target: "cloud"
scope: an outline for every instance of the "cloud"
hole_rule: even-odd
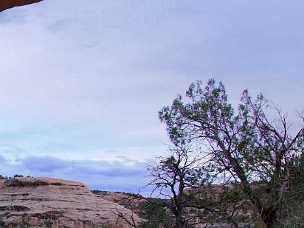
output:
[[[228,2],[208,1],[116,0],[91,0],[89,4],[82,0],[46,0],[42,3],[1,13],[0,18],[0,150],[5,159],[21,161],[21,165],[17,165],[12,168],[11,163],[4,163],[12,171],[42,173],[46,175],[72,175],[97,185],[95,179],[106,180],[107,186],[116,186],[109,176],[116,173],[121,183],[136,185],[136,178],[129,180],[124,173],[129,173],[132,178],[138,170],[123,165],[121,171],[113,167],[120,167],[108,162],[122,156],[141,162],[165,153],[168,139],[164,130],[158,119],[157,113],[163,105],[169,104],[176,95],[184,92],[189,83],[195,80],[206,80],[211,77],[222,80],[228,89],[232,102],[237,102],[242,89],[247,88],[254,94],[262,91],[267,98],[281,105],[284,110],[292,113],[297,110],[303,110],[302,103],[304,80],[304,33],[301,27],[303,2],[298,0],[292,2],[232,0]],[[53,159],[46,159],[32,164],[25,159],[38,159],[51,155]],[[89,162],[92,158],[102,160],[105,164]],[[65,157],[75,161],[66,163]],[[102,170],[99,165],[106,167]]]
[[[14,161],[8,160],[3,157],[0,157],[0,164],[2,168],[2,173],[5,175],[12,176],[16,174],[35,176],[45,176],[80,181],[88,185],[92,189],[115,191],[128,191],[138,193],[140,192],[145,193],[146,189],[146,184],[148,183],[147,162],[141,162],[120,159],[115,161],[101,160],[96,161],[90,160],[65,160],[52,157],[28,157]]]
[[[114,177],[137,176],[141,176],[141,174],[145,169],[145,163],[135,161],[131,162],[127,160],[107,161],[109,160],[99,161],[86,160],[80,161],[74,160],[64,160],[51,157],[28,157],[28,158],[21,160],[22,166],[31,171],[37,173],[46,173],[63,172],[61,173],[69,172],[73,172],[84,173],[90,175],[98,175],[106,177]]]

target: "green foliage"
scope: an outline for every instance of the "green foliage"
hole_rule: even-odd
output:
[[[255,207],[265,224],[271,227],[278,218],[278,212],[282,205],[286,192],[286,181],[290,182],[289,167],[292,158],[299,156],[304,150],[304,128],[302,124],[297,132],[291,132],[286,117],[277,108],[271,107],[261,94],[254,99],[250,97],[247,90],[244,91],[237,109],[229,103],[225,88],[222,83],[217,83],[212,78],[204,88],[202,81],[190,84],[185,97],[179,96],[174,100],[171,106],[165,106],[159,113],[160,120],[165,123],[170,139],[174,145],[185,145],[198,144],[211,150],[200,154],[205,160],[205,165],[214,169],[221,178],[226,176],[225,172],[229,174],[227,179],[233,178],[235,182],[240,184],[243,193]],[[256,193],[251,183],[264,183],[269,192],[267,201],[264,196]],[[277,119],[268,119],[271,112],[276,114]],[[296,186],[300,186],[301,178],[297,178]]]
[[[294,157],[292,163],[290,164],[289,171],[292,178],[290,179],[288,191],[284,197],[284,205],[283,203],[284,208],[282,208],[280,219],[280,228],[293,228],[304,227],[304,169],[304,154],[299,155],[301,156]]]
[[[255,119],[256,115],[263,116],[264,114],[260,108],[265,102],[262,95],[258,96],[253,102],[245,89],[242,98],[236,113],[229,101],[225,88],[222,83],[217,83],[212,78],[203,89],[203,82],[192,83],[186,93],[186,97],[178,96],[173,102],[171,106],[167,106],[162,109],[159,114],[160,118],[166,125],[169,136],[174,144],[188,143],[194,140],[199,141],[203,144],[207,143],[217,151],[213,158],[218,170],[229,169],[229,171],[234,173],[242,179],[245,174],[248,179],[265,179],[269,178],[267,175],[271,168],[261,163],[267,159],[271,159],[271,155],[265,143],[266,147],[260,147],[262,140],[255,126],[256,121]],[[235,169],[231,169],[232,163],[241,165]],[[235,172],[239,171],[242,169],[243,173]],[[272,140],[271,138],[266,140]]]
[[[157,199],[152,199],[154,200],[150,200],[143,206],[142,213],[141,217],[144,218],[145,222],[142,225],[143,228],[172,228],[173,226],[172,220],[169,215],[167,209],[166,204],[163,200]]]
[[[16,228],[30,228],[31,226],[30,222],[30,218],[26,215],[24,215],[23,217],[22,215],[22,220],[20,224],[17,224]]]

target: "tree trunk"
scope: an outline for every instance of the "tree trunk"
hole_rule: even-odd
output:
[[[185,226],[185,222],[182,216],[182,214],[178,214],[177,216],[176,214],[176,228],[184,228]]]
[[[268,227],[266,228],[271,228],[275,227],[275,223],[277,218],[277,210],[276,210],[272,208],[267,208],[266,210],[265,208],[261,214],[262,219],[266,225]]]

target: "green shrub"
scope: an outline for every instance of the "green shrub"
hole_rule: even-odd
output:
[[[163,200],[157,199],[152,199],[154,200],[150,200],[143,206],[142,213],[142,218],[144,218],[145,222],[143,223],[141,227],[146,228],[172,228],[173,226],[172,220],[168,212],[166,205]]]

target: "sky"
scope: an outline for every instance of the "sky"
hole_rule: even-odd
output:
[[[18,174],[55,177],[82,181],[94,189],[116,191],[143,192],[148,178],[146,168],[157,156],[166,156],[168,140],[165,130],[158,118],[158,111],[165,105],[169,105],[178,94],[183,94],[191,82],[198,80],[206,81],[210,78],[223,81],[233,103],[237,103],[242,90],[247,88],[254,95],[260,92],[290,115],[292,121],[294,113],[304,110],[303,96],[304,80],[304,32],[302,28],[304,1],[244,0],[219,1],[215,0],[114,0],[45,0],[38,4],[8,10],[0,13],[0,166],[2,175]]]

